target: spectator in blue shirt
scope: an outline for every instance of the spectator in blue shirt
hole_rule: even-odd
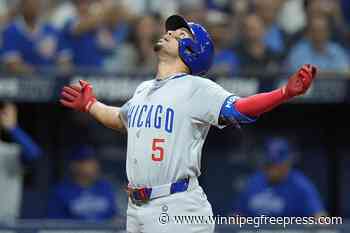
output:
[[[65,56],[65,59],[69,59],[75,68],[87,70],[92,70],[102,68],[105,57],[111,54],[116,45],[113,36],[106,28],[106,20],[108,9],[106,5],[96,5],[92,7],[92,1],[88,0],[73,0],[74,4],[77,10],[77,16],[67,21],[64,26],[60,43],[59,52],[61,56]]]
[[[132,56],[130,56],[131,50],[130,44],[127,43],[128,37],[129,39],[131,29],[130,22],[132,18],[128,9],[124,5],[119,2],[111,5],[105,14],[105,36],[110,38],[114,44],[111,54],[105,57],[103,66],[106,71],[117,72],[127,72],[131,69],[134,69],[135,67],[132,60]]]
[[[277,53],[283,53],[285,50],[284,33],[280,28],[277,23],[277,16],[280,6],[280,1],[272,0],[260,0],[254,2],[255,6],[256,14],[263,20],[265,27],[264,42],[268,48]]]
[[[60,184],[55,187],[48,204],[48,217],[54,219],[86,220],[91,221],[100,221],[115,220],[117,213],[115,194],[112,184],[100,177],[99,170],[99,165],[96,159],[94,150],[88,146],[80,146],[75,149],[70,157],[69,168],[70,176],[66,177]]]
[[[207,20],[210,32],[215,44],[215,54],[213,66],[210,70],[215,73],[225,75],[232,76],[233,74],[238,72],[238,65],[239,63],[237,55],[233,52],[232,46],[234,38],[234,33],[229,29],[233,27],[230,23],[230,19],[228,15],[224,13],[217,11],[212,10],[208,12]]]
[[[347,28],[346,20],[342,12],[342,6],[340,0],[331,0],[333,1],[325,0],[304,0],[304,4],[308,19],[319,15],[327,17],[331,34],[331,39],[337,42],[342,44],[342,46],[348,46],[348,41],[347,34],[349,30]]]
[[[22,195],[22,188],[23,170],[20,162],[26,162],[26,163],[34,161],[40,158],[43,154],[42,150],[32,139],[29,135],[18,126],[17,117],[17,110],[14,104],[6,103],[0,105],[0,131],[8,133],[13,142],[7,142],[0,140],[0,187],[1,191],[0,206],[0,221],[5,220],[15,220],[20,214],[20,210]]]
[[[57,43],[57,39],[58,35],[55,29],[48,24],[41,22],[41,13],[43,10],[41,0],[21,0],[19,7],[19,16],[3,30],[2,37],[2,51],[1,58],[9,72],[24,74],[31,74],[36,71],[50,68],[55,64]]]
[[[270,216],[282,216],[289,217],[293,216],[306,217],[312,216],[317,217],[323,216],[326,214],[318,192],[312,182],[299,171],[292,168],[292,158],[288,142],[280,138],[272,138],[265,144],[265,152],[263,162],[263,170],[258,172],[250,177],[245,188],[242,192],[234,207],[234,212],[241,215],[248,216],[259,216],[263,215]]]
[[[251,14],[244,17],[243,21],[242,30],[242,37],[240,42],[235,50],[237,52],[239,63],[239,69],[240,73],[248,75],[256,75],[260,77],[267,74],[270,78],[274,72],[278,72],[280,68],[280,55],[271,50],[264,42],[264,38],[265,28],[263,23],[260,17],[254,14]]]
[[[302,64],[312,63],[319,67],[320,70],[324,72],[330,71],[331,72],[345,72],[349,70],[349,58],[345,50],[339,44],[330,41],[330,31],[329,22],[326,17],[322,16],[315,17],[309,18],[308,27],[303,39],[294,46],[291,50],[287,60],[287,67],[290,72],[293,72]]]

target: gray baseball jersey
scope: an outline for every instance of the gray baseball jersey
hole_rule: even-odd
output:
[[[202,147],[206,138],[208,132],[211,125],[219,126],[218,121],[221,108],[225,101],[232,93],[228,92],[212,81],[204,78],[185,74],[178,74],[163,80],[151,80],[141,83],[136,90],[132,98],[125,104],[121,108],[121,116],[123,122],[127,129],[128,135],[126,168],[128,179],[131,185],[136,186],[145,186],[149,187],[171,183],[183,178],[200,175],[200,168]]]

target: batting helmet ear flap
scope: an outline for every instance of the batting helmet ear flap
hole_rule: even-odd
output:
[[[194,41],[193,39],[189,38],[186,38],[179,40],[179,54],[185,54],[189,56],[195,56],[200,52],[200,48],[199,44]],[[182,56],[181,58],[183,59]]]

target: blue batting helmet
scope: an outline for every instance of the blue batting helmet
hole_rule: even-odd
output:
[[[95,157],[95,151],[91,146],[85,145],[78,145],[73,148],[70,153],[68,159],[73,162],[74,161],[81,161],[85,160],[94,159]]]
[[[176,30],[183,27],[188,29],[192,33],[193,39],[189,38],[181,39],[179,41],[179,55],[183,62],[189,67],[191,74],[198,75],[202,75],[206,73],[210,68],[212,64],[214,55],[214,47],[213,42],[209,34],[204,27],[199,24],[191,22],[187,22],[182,16],[177,15],[173,15],[167,18],[165,25],[167,31],[172,30]]]
[[[292,160],[290,145],[288,141],[286,139],[277,137],[275,138],[271,138],[267,139],[264,146],[265,148],[265,155],[264,162],[266,165],[271,164],[280,164],[288,160]]]

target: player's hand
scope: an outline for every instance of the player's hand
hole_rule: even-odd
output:
[[[289,79],[287,85],[283,87],[283,94],[288,98],[301,95],[305,93],[309,88],[316,75],[318,69],[314,66],[309,64],[305,64],[307,65],[304,65],[299,69],[297,73],[293,74]]]
[[[64,86],[62,90],[61,95],[60,103],[65,106],[81,112],[89,112],[93,104],[97,101],[91,84],[83,80],[79,80],[79,85],[74,84],[68,86]]]

